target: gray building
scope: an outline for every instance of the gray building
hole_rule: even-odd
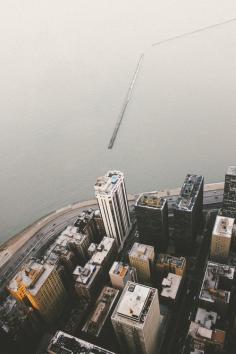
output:
[[[156,252],[162,252],[166,250],[168,246],[169,237],[168,218],[168,207],[166,199],[158,197],[157,193],[147,193],[139,196],[136,202],[135,207],[135,213],[137,221],[139,236],[141,243],[147,244],[153,246],[154,246]]]
[[[204,180],[202,176],[189,174],[186,177],[181,189],[180,194],[174,206],[174,236],[175,248],[177,253],[188,253],[192,247],[201,223],[203,203],[203,188]]]
[[[236,218],[236,166],[229,166],[226,173],[225,178],[224,194],[223,199],[223,206],[221,212],[223,216],[231,217],[232,218]]]

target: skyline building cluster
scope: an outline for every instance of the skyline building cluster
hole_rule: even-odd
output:
[[[123,172],[115,170],[108,171],[106,175],[98,178],[94,187],[99,210],[87,209],[79,214],[73,224],[68,226],[39,252],[37,257],[28,260],[8,283],[7,289],[10,294],[0,305],[0,335],[7,328],[15,339],[24,335],[33,337],[42,328],[53,334],[56,328],[61,330],[48,338],[44,353],[55,354],[73,353],[140,354],[170,354],[170,348],[181,348],[181,354],[194,354],[198,353],[224,354],[228,336],[232,338],[229,326],[232,321],[230,313],[236,312],[233,302],[236,297],[235,269],[236,259],[233,255],[233,242],[235,235],[235,203],[236,197],[235,176],[236,167],[229,167],[226,176],[222,207],[211,211],[203,209],[203,197],[204,179],[202,175],[187,174],[179,194],[171,202],[167,195],[164,199],[156,192],[146,193],[139,195],[134,205],[133,214],[131,219]]]

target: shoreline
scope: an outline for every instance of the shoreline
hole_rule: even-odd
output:
[[[47,214],[34,222],[6,241],[0,245],[0,258],[1,262],[0,267],[6,263],[15,253],[21,249],[21,247],[43,228],[58,218],[67,214],[74,213],[78,212],[78,215],[82,210],[80,209],[93,208],[98,208],[97,199],[91,199],[81,202],[76,202],[68,205],[59,209],[53,211]],[[170,198],[176,196],[178,196],[181,188],[180,187],[172,189],[166,189],[158,191],[146,192],[144,193],[157,193],[159,197],[165,197]],[[220,182],[216,183],[204,184],[204,192],[207,192],[221,190],[224,188],[224,182]],[[128,200],[130,204],[136,200],[138,196],[144,192],[136,194],[128,194]]]

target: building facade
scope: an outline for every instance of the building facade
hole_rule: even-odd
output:
[[[222,263],[226,262],[229,255],[232,237],[233,230],[234,220],[235,219],[221,216],[217,216],[214,227],[212,235],[211,245],[210,256],[212,260],[218,262]]]
[[[160,321],[160,314],[158,294],[157,289],[131,282],[127,282],[117,305],[112,315],[111,319],[122,353],[141,354],[152,354],[156,353]]]
[[[177,275],[184,276],[186,269],[186,259],[183,257],[177,257],[166,254],[159,254],[157,255],[156,264],[156,268],[157,272],[164,273],[168,273],[170,272]]]
[[[130,265],[136,269],[139,283],[140,282],[146,284],[150,283],[152,273],[154,264],[154,260],[155,256],[154,247],[147,245],[142,244],[135,242],[130,252],[129,253],[129,259]]]
[[[106,175],[98,178],[95,187],[95,192],[98,202],[107,236],[114,238],[117,244],[118,250],[122,249],[124,242],[129,233],[131,226],[127,196],[124,179],[123,173],[119,171],[109,171]]]
[[[203,197],[203,190],[204,180],[202,176],[189,174],[186,177],[181,189],[180,194],[174,206],[174,235],[175,249],[177,253],[188,253],[192,248],[198,231],[201,224],[202,219]]]
[[[226,173],[225,178],[224,194],[223,199],[222,215],[227,217],[236,218],[236,166],[229,166]]]
[[[140,195],[140,196],[136,202],[135,207],[135,214],[136,216],[139,235],[139,238],[142,243],[150,245],[154,247],[156,252],[161,252],[165,251],[168,246],[169,237],[168,216],[168,207],[166,199],[158,197],[156,193],[148,193]]]
[[[138,282],[136,269],[122,262],[115,261],[112,266],[109,272],[110,280],[113,287],[114,288],[122,290],[127,282],[127,281]]]

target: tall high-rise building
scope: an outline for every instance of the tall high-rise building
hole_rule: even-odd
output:
[[[55,269],[55,267],[46,263],[42,264],[32,260],[24,266],[20,272],[18,272],[10,282],[8,286],[8,290],[16,299],[23,301],[27,299],[29,300],[33,308],[37,310],[41,316],[46,322],[51,323],[60,315],[64,307],[66,296],[66,292],[64,286],[58,273]]]
[[[227,170],[227,172],[225,176],[225,180],[224,193],[223,200],[222,215],[227,217],[236,218],[236,166],[229,166]]]
[[[225,217],[221,216],[217,216],[214,227],[212,235],[211,246],[210,256],[213,261],[220,262],[222,263],[227,262],[227,259],[229,255],[232,237],[234,221],[234,219],[232,218]]]
[[[110,280],[112,284],[113,287],[117,289],[123,289],[128,280],[129,281],[137,282],[137,273],[135,268],[131,267],[128,265],[121,262],[115,261],[112,266],[109,272]]]
[[[152,272],[154,264],[154,260],[155,256],[154,247],[147,245],[142,244],[135,242],[130,252],[129,253],[129,261],[131,266],[135,268],[136,268],[139,283],[140,282],[146,284],[146,283],[150,283],[151,277]]]
[[[196,175],[188,174],[186,177],[181,189],[180,194],[174,206],[174,239],[176,251],[179,253],[187,252],[187,254],[192,247],[201,223],[203,203],[203,189],[204,179],[201,175]]]
[[[106,232],[106,235],[115,239],[117,244],[118,250],[122,249],[125,240],[129,233],[131,225],[127,196],[124,179],[123,173],[119,171],[109,171],[106,175],[98,178],[95,187],[95,192],[98,202],[104,224]]]
[[[88,235],[90,239],[90,241],[98,242],[101,240],[100,233],[97,227],[96,218],[96,211],[91,208],[82,211],[78,216],[74,224],[74,226],[78,228],[78,230],[80,233]],[[101,235],[104,236],[105,234]]]
[[[169,235],[168,222],[168,209],[167,202],[165,199],[158,197],[157,193],[149,193],[140,195],[135,205],[135,214],[137,219],[137,223],[140,241],[145,244],[149,245],[154,246],[156,252],[161,252],[165,251],[168,246]]]
[[[160,323],[160,312],[158,294],[157,289],[149,287],[128,281],[124,289],[117,305],[111,317],[113,326],[121,349],[123,353],[144,354],[153,354],[157,352],[158,335]]]

